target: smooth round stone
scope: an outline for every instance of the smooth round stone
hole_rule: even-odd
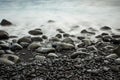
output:
[[[32,35],[42,35],[43,34],[41,30],[36,30],[38,29],[34,30],[30,30],[28,33]]]
[[[86,38],[82,36],[78,36],[77,39],[82,40]]]
[[[0,62],[2,63],[9,64],[13,65],[11,64],[15,64],[15,63],[5,58],[0,58]]]
[[[103,30],[111,30],[111,28],[107,26],[104,26],[99,29]]]
[[[48,23],[54,23],[56,21],[52,20],[48,20]]]
[[[65,34],[64,32],[63,37],[70,37],[70,34],[66,33]]]
[[[120,57],[120,46],[119,46],[112,51],[115,53]]]
[[[118,59],[115,59],[115,63],[120,64],[120,58],[116,58]]]
[[[20,50],[24,48],[23,47],[17,43],[13,43],[10,48],[12,51]]]
[[[80,32],[84,34],[87,33],[89,32],[85,29],[84,29]]]
[[[8,43],[4,43],[6,44],[0,44],[1,49],[5,50],[8,49],[10,48],[8,47],[10,47]]]
[[[46,56],[51,57],[58,57],[58,55],[54,53],[50,53]]]
[[[34,50],[38,48],[39,47],[41,47],[41,44],[36,42],[31,43],[28,47],[28,50]]]
[[[81,53],[75,52],[73,53],[72,53],[70,57],[73,59],[77,58],[80,54]]]
[[[29,44],[30,43],[25,42],[21,42],[20,44],[23,48],[27,48]]]
[[[61,38],[62,38],[62,35],[60,34],[58,34],[54,37]]]
[[[14,54],[14,52],[10,50],[5,50],[6,54]]]
[[[118,56],[116,54],[111,54],[105,57],[108,59],[111,59],[109,58],[116,59]]]
[[[35,41],[38,42],[42,42],[44,40],[40,37],[33,37],[31,38],[34,43]]]
[[[36,55],[35,58],[35,60],[39,60],[40,62],[44,62],[46,58],[45,56]]]
[[[57,30],[59,33],[63,33],[65,32],[61,29],[57,29]]]
[[[75,49],[75,46],[71,44],[67,43],[55,42],[57,43],[53,43],[52,46],[54,48],[58,50],[68,50]]]
[[[57,42],[61,40],[60,39],[56,37],[51,37],[53,38],[49,39],[49,41]]]
[[[48,39],[48,38],[46,35],[42,35],[43,40],[44,39]]]
[[[0,50],[0,56],[6,53],[5,52],[4,50]]]
[[[93,43],[89,40],[91,39],[83,39],[82,42],[87,46],[91,45]]]
[[[31,37],[23,37],[19,39],[18,42],[19,43],[24,42],[31,43],[32,42]]]
[[[100,34],[103,36],[110,35],[108,33],[104,33]]]
[[[116,39],[115,37],[113,40],[112,38],[110,42],[116,45],[119,45],[120,43],[120,38]]]
[[[5,31],[4,30],[0,30],[0,40],[8,39],[9,38],[9,34]]]
[[[2,55],[1,59],[2,58],[12,61],[14,63],[16,63],[20,61],[20,58],[18,56],[11,54],[6,54]]]
[[[68,38],[63,39],[62,42],[72,44],[74,45],[74,41],[70,38],[66,37]]]
[[[37,49],[36,48],[36,52],[41,53],[46,53],[55,52],[55,49],[53,48],[43,48],[41,47]]]

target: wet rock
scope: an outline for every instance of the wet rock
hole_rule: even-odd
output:
[[[62,38],[62,35],[60,34],[58,34],[54,37],[61,38]]]
[[[115,65],[117,66],[110,66],[110,68],[112,71],[119,72],[120,70],[120,65]]]
[[[111,59],[109,58],[116,59],[118,56],[116,54],[111,54],[105,57],[108,59]]]
[[[72,53],[70,57],[73,59],[74,59],[78,57],[79,54],[80,56],[80,53],[79,52],[76,52]]]
[[[104,33],[100,34],[103,36],[110,35],[108,33]]]
[[[74,45],[74,41],[70,38],[66,37],[68,38],[63,39],[62,42],[64,43],[68,43]]]
[[[83,39],[82,42],[87,46],[91,45],[92,43],[90,39]]]
[[[50,53],[46,56],[51,57],[58,57],[58,55],[54,53]]]
[[[1,49],[6,50],[10,48],[8,47],[10,47],[8,43],[3,43],[5,44],[0,44]]]
[[[120,64],[120,58],[116,58],[118,59],[115,59],[115,63]]]
[[[23,48],[27,48],[29,44],[30,43],[25,42],[21,42],[20,44]]]
[[[46,58],[45,56],[36,55],[35,58],[35,60],[39,60],[40,62],[44,62]]]
[[[9,39],[9,35],[6,31],[2,30],[0,30],[0,40],[7,39]]]
[[[30,30],[28,33],[32,35],[42,35],[43,34],[41,30]]]
[[[23,47],[17,43],[13,43],[10,47],[11,50],[14,51],[23,49]]]
[[[56,37],[53,37],[49,39],[49,41],[56,42],[60,41],[60,39]]]
[[[63,33],[65,32],[61,29],[57,29],[57,30],[59,33]]]
[[[5,52],[4,50],[0,50],[0,56],[6,53]]]
[[[70,37],[70,34],[66,33],[65,34],[64,32],[63,37]]]
[[[5,50],[6,54],[14,54],[14,52],[10,50]]]
[[[55,49],[53,48],[43,48],[41,47],[37,49],[36,48],[36,52],[41,53],[46,53],[55,52]]]
[[[95,74],[97,74],[101,71],[98,69],[88,69],[87,72]]]
[[[86,38],[82,36],[78,36],[77,39],[82,40]]]
[[[112,51],[115,53],[120,57],[120,46],[119,46]]]
[[[13,24],[9,21],[5,19],[3,19],[0,24],[0,25],[5,26],[9,26]]]
[[[44,39],[48,39],[48,38],[46,35],[42,35],[43,40]]]
[[[104,26],[99,29],[103,30],[111,30],[111,28],[107,26]]]
[[[39,47],[41,47],[41,44],[36,42],[31,43],[28,47],[28,50],[34,50],[38,48]]]
[[[105,36],[103,36],[102,39],[104,42],[110,42],[112,38],[111,36],[107,35]]]
[[[113,38],[120,38],[120,35],[112,35]]]
[[[55,42],[57,43],[53,43],[52,46],[53,47],[57,50],[60,50],[58,51],[63,50],[68,50],[75,49],[75,46],[71,44],[67,43]]]
[[[27,36],[23,37],[18,40],[18,43],[24,42],[31,43],[32,42],[31,37]]]
[[[82,48],[86,45],[82,42],[78,44],[77,46],[78,48]]]
[[[110,42],[116,45],[119,45],[120,43],[120,39],[114,39],[116,38],[112,39],[111,40]]]
[[[42,42],[44,40],[40,37],[33,37],[31,38],[34,43],[34,41],[38,42]]]
[[[80,32],[84,34],[87,33],[89,32],[85,29],[84,29]]]
[[[54,23],[56,21],[52,20],[48,20],[48,23]]]
[[[3,61],[5,63],[12,64],[16,63],[20,61],[20,58],[18,56],[10,54],[3,54],[0,59],[0,61]]]

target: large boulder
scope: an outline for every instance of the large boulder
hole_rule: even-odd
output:
[[[5,26],[9,26],[13,24],[9,21],[5,19],[3,19],[0,24],[0,25]]]
[[[9,34],[5,31],[4,30],[0,30],[0,40],[7,39],[9,38]]]

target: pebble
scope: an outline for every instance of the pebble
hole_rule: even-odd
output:
[[[55,49],[53,48],[47,48],[39,47],[41,48],[37,48],[36,51],[36,52],[41,53],[46,53],[55,52]]]
[[[35,60],[39,60],[40,62],[44,62],[46,58],[45,56],[36,55],[35,58]]]
[[[32,42],[31,37],[27,36],[23,37],[18,40],[18,44],[19,43],[23,42],[30,43]]]
[[[28,47],[28,50],[34,50],[38,48],[39,47],[41,47],[41,44],[36,42],[31,43]]]
[[[108,59],[113,58],[111,59],[116,59],[118,56],[115,54],[111,54],[109,55],[108,55],[104,58]]]
[[[46,56],[51,57],[58,57],[58,55],[54,53],[50,53]]]
[[[120,46],[119,46],[112,51],[115,53],[120,57]]]
[[[42,35],[43,34],[41,30],[36,29],[34,30],[30,30],[28,33],[32,35]]]
[[[4,50],[0,50],[0,56],[3,54],[5,54],[5,51]]]
[[[14,51],[23,49],[23,48],[20,44],[16,43],[13,43],[10,47],[11,50]]]

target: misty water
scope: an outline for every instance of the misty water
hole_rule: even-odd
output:
[[[6,30],[6,31],[12,35],[22,36],[24,35],[28,35],[28,33],[27,32],[32,29],[39,28],[41,28],[45,34],[49,35],[50,36],[54,35],[54,34],[56,31],[56,29],[60,28],[67,32],[72,34],[79,35],[81,29],[83,29],[87,27],[92,27],[98,29],[103,26],[109,26],[113,28],[114,29],[116,29],[120,27],[120,21],[119,23],[120,17],[120,0],[0,0],[0,20],[5,19],[9,20],[10,21],[14,24],[14,26],[6,27],[1,27],[0,25],[0,29]],[[49,20],[53,20],[56,22],[54,23],[50,23],[46,22]],[[75,28],[73,27],[77,25],[81,26],[77,28]]]

